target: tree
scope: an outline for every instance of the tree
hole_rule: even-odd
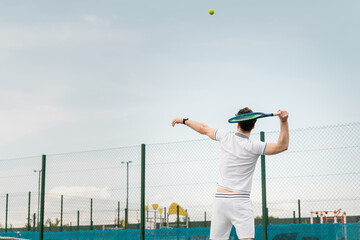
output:
[[[60,225],[58,224],[62,221],[58,218],[57,219],[56,217],[55,222],[51,222],[53,221],[49,218],[45,221],[45,225],[48,225],[51,230],[51,227],[56,227]]]
[[[26,228],[30,227],[31,228],[32,227],[33,219],[31,216],[30,221],[30,225],[29,227],[28,222],[26,222],[25,227]],[[0,227],[1,229],[1,224]],[[27,221],[27,218],[26,219]]]
[[[278,217],[270,216],[268,218],[269,220],[274,219],[278,219]],[[262,218],[262,216],[257,216],[256,215],[255,220],[261,220]]]

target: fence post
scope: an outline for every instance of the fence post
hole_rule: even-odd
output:
[[[128,208],[125,208],[125,229],[127,229],[128,221],[127,223],[128,219]]]
[[[80,212],[78,209],[77,214],[77,230],[81,229],[79,227],[79,222]]]
[[[6,212],[5,216],[6,214],[5,219],[5,232],[7,232],[7,228],[8,216],[8,194],[6,194]]]
[[[179,224],[180,220],[179,215],[179,205],[177,205],[177,228],[179,228]]]
[[[298,200],[298,216],[299,224],[301,224],[301,211],[300,200]]]
[[[30,221],[30,211],[31,197],[31,192],[29,192],[28,199],[28,225],[27,230],[30,231],[31,230]]]
[[[42,168],[41,177],[41,194],[40,213],[40,225],[39,240],[43,240],[44,238],[43,233],[44,235],[44,214],[45,196],[45,181],[46,163],[46,155],[42,155]]]
[[[296,215],[294,210],[293,213],[293,224],[296,224]]]
[[[93,230],[93,215],[92,217],[93,209],[93,200],[91,197],[90,212],[90,230]]]
[[[262,216],[263,232],[263,240],[267,240],[267,235],[268,217],[268,213],[266,195],[266,174],[265,159],[265,155],[261,155],[261,168],[262,188],[262,212],[263,218]],[[260,140],[263,142],[265,142],[265,134],[262,130],[260,133]]]
[[[34,213],[33,216],[33,230],[35,233],[36,229],[36,213]]]
[[[60,221],[61,219],[60,224],[60,230],[62,233],[63,229],[63,195],[61,195],[61,212]]]
[[[120,201],[118,201],[118,208],[117,223],[117,228],[121,227],[120,226]]]
[[[141,215],[140,234],[140,238],[141,240],[145,240],[145,144],[142,144],[141,147]]]
[[[205,210],[204,215],[205,227],[207,227],[206,213],[206,212]]]

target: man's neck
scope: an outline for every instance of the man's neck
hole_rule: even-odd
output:
[[[238,128],[238,132],[249,137],[250,137],[250,133],[252,132],[248,132],[242,131],[239,129]]]

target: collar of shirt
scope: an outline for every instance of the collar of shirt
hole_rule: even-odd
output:
[[[236,131],[235,135],[241,137],[249,139],[249,137],[241,133],[237,132]]]

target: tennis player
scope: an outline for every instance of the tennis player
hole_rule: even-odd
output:
[[[185,118],[175,118],[172,122],[172,127],[176,124],[184,124],[201,134],[206,135],[210,138],[220,142],[221,149],[219,175],[219,179],[213,207],[210,235],[210,240],[228,240],[233,224],[235,227],[237,235],[240,240],[250,240],[254,238],[255,232],[253,207],[250,199],[250,195],[252,184],[252,180],[257,161],[260,155],[271,155],[280,153],[287,150],[289,142],[288,117],[288,112],[283,110],[279,110],[278,115],[280,122],[280,134],[277,143],[267,143],[249,139],[251,132],[254,128],[256,120],[250,120],[238,123],[236,132],[212,128],[204,124]],[[248,108],[244,108],[239,111],[237,115],[253,112]]]

